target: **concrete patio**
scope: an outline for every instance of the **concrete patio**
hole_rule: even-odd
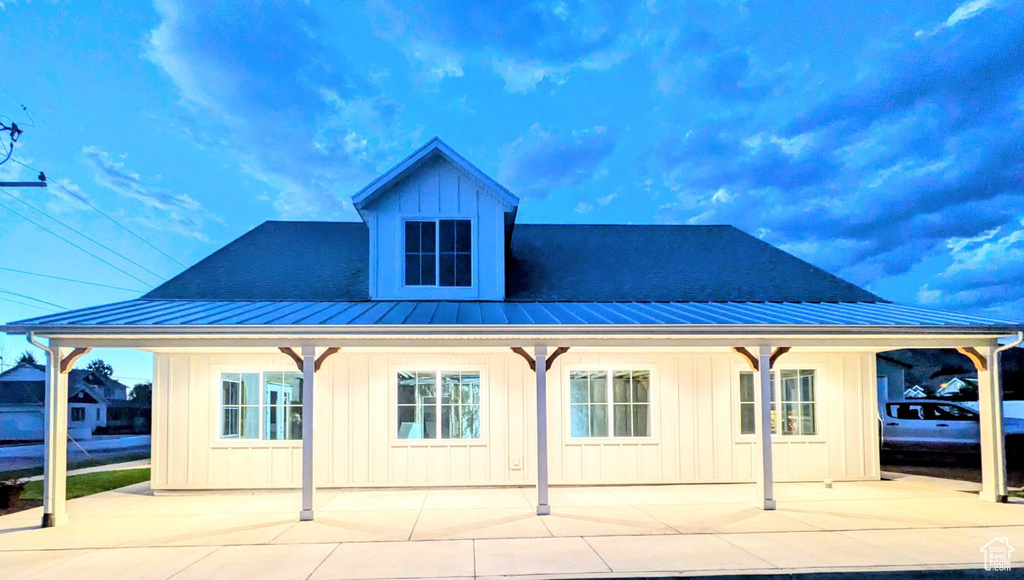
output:
[[[533,489],[384,490],[362,491],[323,490],[316,493],[316,522],[298,522],[299,491],[249,494],[153,495],[147,483],[68,502],[70,524],[54,528],[39,529],[40,508],[0,517],[0,569],[4,578],[247,578],[340,579],[529,576],[622,576],[982,568],[981,547],[996,537],[1007,537],[1011,545],[1024,547],[1024,503],[994,504],[983,502],[961,484],[908,475],[892,481],[854,483],[777,485],[778,511],[753,509],[754,485],[719,485],[559,488],[551,489],[552,516],[534,516]]]

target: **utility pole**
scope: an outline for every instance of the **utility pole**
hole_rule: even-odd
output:
[[[38,177],[38,181],[0,181],[0,187],[12,187],[10,188],[19,187],[47,187],[48,185],[45,174],[46,173],[40,172]]]
[[[12,119],[9,125],[5,123],[0,118],[0,136],[7,132],[7,138],[9,142],[5,148],[4,159],[0,161],[1,166],[10,159],[13,153],[14,147],[23,131]],[[38,181],[0,181],[0,187],[47,187],[46,175],[41,171],[37,177]]]

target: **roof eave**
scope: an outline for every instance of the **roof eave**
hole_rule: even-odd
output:
[[[435,137],[383,174],[372,181],[352,196],[351,201],[355,209],[362,215],[362,210],[368,206],[380,193],[387,189],[390,184],[401,178],[421,161],[433,153],[439,153],[466,172],[492,189],[497,196],[509,207],[509,211],[513,211],[518,207],[519,199],[506,188],[474,165],[455,151],[438,137]]]
[[[99,337],[109,338],[154,337],[168,338],[235,337],[255,338],[270,337],[412,337],[433,336],[453,338],[575,336],[605,337],[636,336],[655,338],[670,336],[888,336],[892,335],[1005,337],[1024,330],[1024,325],[893,325],[727,324],[675,324],[497,325],[376,325],[134,325],[12,325],[0,326],[0,332],[17,335],[32,333],[42,338]]]

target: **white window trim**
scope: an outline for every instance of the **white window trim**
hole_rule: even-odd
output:
[[[813,371],[815,375],[815,393],[816,435],[789,435],[781,433],[773,432],[772,439],[774,443],[796,442],[825,442],[824,428],[826,424],[825,407],[822,397],[823,392],[821,386],[825,381],[824,367],[819,364],[778,364],[772,370],[773,374],[783,371]],[[747,372],[754,373],[755,389],[759,389],[758,371],[753,371],[748,365],[734,364],[732,376],[732,414],[734,426],[733,430],[735,442],[752,444],[757,442],[757,433],[745,434],[741,433],[742,424],[740,411],[741,407],[739,373]],[[781,379],[777,373],[775,384],[776,405],[781,405]]]
[[[471,217],[463,216],[403,216],[400,222],[399,242],[398,247],[400,255],[399,264],[400,274],[399,278],[404,289],[430,289],[466,291],[477,288],[478,284],[477,259],[479,252],[477,237],[477,229],[476,220]],[[470,222],[471,232],[471,284],[467,286],[440,286],[440,251],[439,247],[440,225],[441,220],[464,220]],[[436,236],[435,243],[435,285],[409,285],[406,280],[405,253],[405,244],[406,222],[417,222],[434,221]]]
[[[660,445],[657,410],[659,407],[657,382],[658,376],[656,365],[651,363],[638,363],[636,364],[581,364],[563,365],[562,381],[564,381],[563,396],[564,411],[563,416],[563,440],[565,445],[585,446],[590,445]],[[650,372],[649,411],[649,436],[639,436],[573,437],[572,430],[571,372],[608,372],[608,406],[609,434],[614,430],[612,379],[613,373],[617,371],[646,371]]]
[[[213,406],[211,430],[212,436],[212,447],[219,448],[267,448],[271,447],[290,448],[300,448],[302,444],[302,439],[276,440],[263,439],[264,415],[264,374],[268,372],[299,372],[294,367],[269,365],[256,370],[252,368],[226,367],[211,367],[211,382],[214,386],[211,397]],[[221,382],[221,375],[227,373],[254,374],[259,375],[259,403],[258,432],[260,436],[252,439],[240,438],[224,438],[221,433],[221,427],[223,404],[223,392]],[[303,415],[303,422],[307,419]]]
[[[488,403],[485,368],[481,366],[460,364],[448,365],[410,365],[394,364],[389,367],[388,403],[390,418],[388,422],[390,433],[390,445],[397,448],[410,447],[485,447],[488,445],[487,416]],[[448,372],[477,373],[480,377],[480,437],[475,439],[438,438],[430,439],[399,439],[398,434],[398,394],[397,376],[399,372],[433,373],[435,377],[435,388],[440,389],[440,375]],[[440,429],[440,414],[441,398],[440,393],[436,393],[437,406],[438,429]]]

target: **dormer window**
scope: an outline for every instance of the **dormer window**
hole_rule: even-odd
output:
[[[472,232],[471,219],[441,219],[439,220],[411,220],[405,222],[405,285],[412,286],[472,287]]]

